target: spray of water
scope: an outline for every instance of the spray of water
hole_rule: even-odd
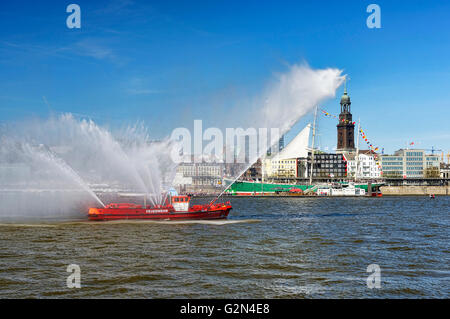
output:
[[[88,186],[70,166],[51,152],[45,145],[31,145],[25,142],[13,141],[3,137],[1,141],[0,152],[0,197],[0,219],[16,221],[20,219],[49,218],[74,218],[88,205],[103,205],[99,198],[90,190]]]
[[[342,84],[345,78],[342,74],[341,70],[332,68],[315,70],[305,64],[300,65],[292,65],[286,73],[278,74],[275,79],[267,88],[265,92],[261,97],[257,99],[252,109],[252,120],[247,121],[252,123],[254,127],[267,128],[279,128],[281,136],[287,133],[300,119],[314,108],[327,99],[335,97],[337,88]],[[234,177],[233,182],[239,179],[242,174],[255,162],[266,154],[267,150],[254,145],[254,149],[258,150],[257,154],[250,157],[248,161]],[[278,141],[279,136],[271,136],[268,145],[275,145]],[[218,196],[220,197],[232,183]],[[256,142],[263,137],[258,136]]]
[[[0,207],[0,218],[29,217],[79,217],[87,212],[87,206],[104,205],[97,194],[106,193],[130,192],[148,195],[148,199],[152,205],[161,204],[163,199],[162,193],[170,186],[172,173],[175,167],[169,156],[172,142],[168,140],[158,141],[151,141],[147,132],[142,125],[125,129],[114,134],[89,120],[77,120],[69,114],[42,121],[36,120],[28,122],[3,130],[0,157],[0,197],[3,203]]]
[[[264,105],[257,120],[258,127],[275,127],[279,128],[282,134],[287,133],[299,120],[316,106],[328,99],[335,97],[336,89],[343,83],[345,76],[342,76],[342,70],[332,68],[315,70],[304,64],[300,65],[292,65],[287,73],[277,75],[276,80],[267,88],[266,92],[263,96],[264,100],[260,105]]]
[[[97,201],[101,206],[105,207],[104,203],[100,199],[81,178],[63,159],[58,157],[53,153],[47,149],[41,144],[39,148],[32,148],[29,144],[24,144],[24,151],[29,154],[30,158],[38,162],[45,163],[49,166],[53,167],[58,170],[71,181],[75,182],[75,184],[79,186]]]

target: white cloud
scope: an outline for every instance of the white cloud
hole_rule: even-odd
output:
[[[74,44],[69,50],[76,54],[84,56],[92,57],[96,59],[102,60],[107,59],[112,60],[116,60],[117,56],[113,53],[112,49],[98,43],[98,42],[91,39],[85,39]]]

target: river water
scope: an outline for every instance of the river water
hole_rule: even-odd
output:
[[[0,298],[7,298],[266,298],[450,298],[449,225],[450,197],[438,197],[434,200],[424,197],[386,197],[380,198],[232,198],[233,209],[227,221],[183,222],[107,222],[67,221],[0,224]],[[81,288],[66,288],[67,267],[70,263],[80,266]],[[368,289],[366,267],[376,263],[380,268],[380,288]]]

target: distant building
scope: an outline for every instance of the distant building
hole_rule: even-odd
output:
[[[387,179],[393,179],[397,178],[406,179],[427,179],[440,178],[440,163],[439,156],[435,155],[426,155],[425,150],[411,149],[400,149],[393,154],[395,155],[382,155],[381,158],[383,177]]]
[[[291,179],[295,178],[300,179],[305,179],[310,177],[311,171],[311,165],[312,159],[311,152],[309,152],[307,157],[306,157],[272,160],[266,159],[264,170],[264,178]],[[343,154],[318,153],[314,155],[312,175],[314,179],[341,179],[347,177],[347,164]]]
[[[312,174],[313,179],[332,179],[347,178],[347,162],[343,154],[318,153],[314,155]],[[306,172],[308,177],[310,176],[311,168],[311,153],[309,153],[307,160],[307,168]]]
[[[297,178],[297,159],[292,158],[290,159],[265,159],[264,164],[264,178]]]
[[[402,178],[404,175],[404,160],[403,156],[389,155],[382,155],[381,159],[382,169],[382,174],[384,178]]]
[[[377,179],[381,178],[381,169],[377,163],[376,159],[374,154],[369,151],[360,151],[360,152],[357,158],[355,153],[345,153],[344,156],[346,158],[348,171],[347,176],[350,177],[354,177],[358,179]]]
[[[285,145],[285,139],[284,135],[282,135],[276,144],[271,147],[267,150],[267,154],[265,155],[270,156],[274,154],[272,153],[277,153],[282,151],[284,149]],[[278,151],[276,152],[274,152],[274,149]]]
[[[284,136],[283,134],[279,140],[278,147],[279,145],[279,151],[282,151],[283,150],[285,145],[284,144],[285,139]]]
[[[440,178],[446,182],[447,182],[447,184],[450,179],[450,164],[441,163],[440,166]]]
[[[262,164],[260,159],[258,159],[251,167],[247,169],[245,173],[243,175],[244,179],[249,180],[254,180],[252,181],[260,180],[262,176]]]
[[[181,163],[177,168],[176,173],[173,184],[179,187],[196,187],[207,186],[218,187],[221,185],[224,174],[224,163]]]

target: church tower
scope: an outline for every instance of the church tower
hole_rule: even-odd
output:
[[[344,93],[342,97],[340,102],[341,108],[341,112],[339,116],[339,123],[337,126],[337,152],[347,152],[355,150],[354,135],[354,128],[355,126],[352,119],[351,108],[351,103],[350,98],[347,92],[346,81],[345,86]]]

